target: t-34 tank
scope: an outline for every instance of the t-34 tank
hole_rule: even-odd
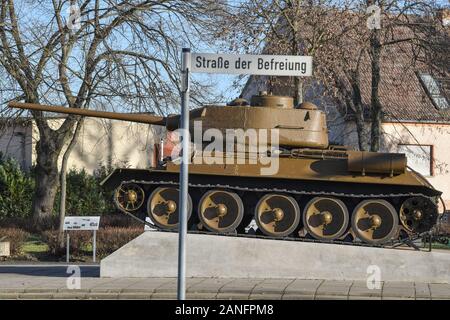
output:
[[[391,244],[400,238],[411,237],[431,230],[437,222],[438,215],[437,202],[441,192],[434,189],[428,181],[419,174],[407,168],[407,160],[404,154],[351,151],[347,147],[329,145],[325,114],[311,103],[304,103],[294,109],[292,97],[275,96],[262,92],[248,102],[240,98],[225,106],[207,106],[190,111],[190,130],[197,148],[192,153],[189,169],[189,228],[218,233],[242,233],[254,217],[261,234],[270,237],[303,237],[329,241],[335,240],[360,241],[370,244]],[[101,184],[115,188],[114,202],[121,211],[139,218],[147,215],[159,229],[177,229],[179,204],[178,199],[179,159],[175,156],[163,158],[155,167],[143,169],[116,168]],[[161,125],[172,131],[178,127],[179,116],[158,117],[153,115],[116,113],[12,102],[8,106],[13,107]],[[261,148],[261,141],[255,144],[250,137],[261,137],[265,130],[268,148]],[[213,142],[224,146],[223,150],[210,147]],[[235,138],[228,140],[228,135],[233,133]],[[270,141],[269,137],[279,137]]]

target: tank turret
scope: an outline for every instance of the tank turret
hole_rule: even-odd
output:
[[[268,130],[267,135],[271,134],[270,130],[276,129],[279,139],[278,143],[281,147],[290,148],[306,147],[315,148],[328,148],[328,138],[325,114],[312,104],[306,104],[310,107],[293,108],[293,97],[275,96],[262,92],[260,94],[252,97],[250,105],[243,99],[237,100],[226,106],[207,106],[190,111],[190,128],[193,135],[195,122],[201,121],[202,130],[214,128],[224,132],[228,129],[241,129]],[[178,129],[180,115],[171,115],[164,117],[146,114],[134,114],[98,111],[84,109],[42,105],[26,103],[10,102],[9,107],[68,114],[111,119],[167,126],[168,131]]]

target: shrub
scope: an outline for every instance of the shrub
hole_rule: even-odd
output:
[[[92,175],[88,174],[84,169],[78,170],[73,168],[67,172],[67,184],[66,207],[66,211],[67,215],[100,215],[110,213],[116,211],[113,204],[111,192],[105,190],[99,185],[106,171],[99,171]],[[59,192],[55,202],[55,212],[59,212]]]
[[[32,217],[9,217],[0,219],[0,228],[17,228],[22,229],[30,233],[38,233],[41,231],[49,230],[58,229],[59,225],[59,217],[55,215],[50,216],[40,219],[39,227],[36,223]]]
[[[121,213],[117,214],[104,215],[101,217],[100,224],[103,228],[115,227],[124,228],[137,228],[141,227],[142,229],[142,223],[141,223],[130,217],[124,214]]]
[[[97,255],[100,257],[104,257],[110,254],[141,234],[143,233],[143,227],[137,228],[124,228],[111,227],[107,228],[101,228],[97,233]]]
[[[11,255],[14,256],[20,254],[21,250],[21,248],[29,236],[29,233],[17,228],[1,228],[0,231],[0,239],[5,239],[2,241],[9,241],[10,243],[10,247]]]
[[[0,153],[0,218],[15,217],[29,217],[31,213],[32,198],[34,187],[34,181],[29,172],[22,171],[20,167],[16,161],[10,158],[5,158]]]
[[[105,189],[99,184],[108,174],[110,170],[103,165],[91,175],[84,170],[71,169],[67,172],[67,184],[66,211],[67,215],[99,215],[108,214],[116,211],[112,200],[114,191]],[[32,202],[35,184],[34,170],[29,171],[23,171],[15,160],[10,158],[4,157],[0,152],[0,220],[8,218],[17,218],[19,222],[28,224],[26,229],[30,231],[29,225],[31,220]],[[57,218],[51,217],[47,221],[43,221],[44,226],[44,230],[53,228],[58,225]],[[55,199],[54,210],[55,214],[59,212],[59,199],[60,195],[59,191]]]
[[[69,235],[70,235],[70,256],[83,256],[83,251],[90,242],[92,237],[92,232],[88,231],[71,231]],[[64,245],[62,248],[59,246],[58,235],[58,230],[50,230],[42,232],[42,238],[43,242],[47,243],[49,249],[49,253],[56,256],[61,256],[65,254],[66,250],[66,234],[64,234]]]

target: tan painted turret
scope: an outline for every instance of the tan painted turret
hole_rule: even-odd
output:
[[[190,114],[191,132],[192,134],[195,121],[201,121],[203,131],[211,128],[218,129],[224,132],[228,129],[256,129],[268,129],[268,137],[271,129],[276,129],[279,136],[279,145],[286,148],[298,148],[302,147],[317,148],[328,148],[328,138],[325,114],[311,103],[305,103],[298,109],[293,108],[293,97],[275,96],[262,92],[260,94],[252,97],[250,105],[243,99],[237,99],[226,106],[207,106],[192,110]],[[103,118],[167,126],[168,130],[178,129],[180,115],[173,115],[162,117],[146,114],[134,114],[98,111],[84,109],[11,102],[9,107],[34,110]]]

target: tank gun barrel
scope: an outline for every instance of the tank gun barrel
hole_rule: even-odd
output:
[[[179,116],[173,116],[165,117],[146,114],[135,114],[111,112],[90,110],[86,109],[74,108],[58,106],[54,106],[28,103],[22,103],[14,101],[7,104],[11,108],[17,108],[38,111],[43,111],[83,116],[118,120],[150,124],[167,126],[172,128],[177,126]]]

